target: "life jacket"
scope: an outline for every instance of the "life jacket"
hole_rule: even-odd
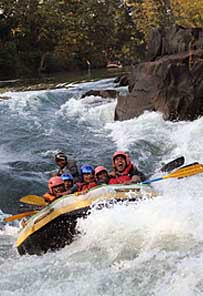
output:
[[[53,202],[54,200],[61,197],[65,195],[67,195],[71,193],[70,191],[66,191],[62,193],[58,196],[56,196],[52,194],[49,192],[45,193],[43,196],[46,202],[47,201],[49,203]]]
[[[134,164],[130,163],[129,164],[122,173],[121,173],[117,171],[115,171],[115,177],[111,177],[109,181],[109,184],[122,184],[131,180],[132,174],[133,171],[137,169],[132,165]]]
[[[49,203],[50,203],[57,198],[55,197],[57,196],[55,196],[49,192],[48,192],[43,195],[43,196],[46,202],[47,201]]]
[[[77,191],[79,192],[84,191],[86,191],[92,188],[97,186],[97,183],[96,182],[86,183],[78,182],[80,183],[76,183],[77,187]]]

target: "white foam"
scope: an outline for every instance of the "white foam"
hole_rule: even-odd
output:
[[[153,187],[160,194],[153,200],[147,200],[140,203],[126,206],[118,205],[114,208],[95,211],[85,220],[81,219],[78,224],[81,234],[72,244],[57,252],[47,254],[41,257],[31,256],[1,258],[0,278],[1,296],[13,295],[17,296],[46,295],[60,296],[65,295],[137,295],[141,296],[148,295],[155,296],[203,295],[202,277],[203,215],[203,174],[181,179],[170,179],[153,183]],[[97,97],[87,97],[83,100],[79,100],[79,93],[95,85],[93,83],[81,85],[74,85],[76,95],[62,102],[54,101],[51,110],[53,117],[53,121],[61,118],[71,123],[84,123],[89,127],[93,127],[95,134],[99,131],[104,131],[103,135],[110,138],[116,144],[117,148],[131,151],[131,147],[137,143],[149,142],[149,152],[145,146],[144,154],[145,158],[156,156],[156,151],[150,147],[159,148],[159,152],[163,154],[163,159],[170,160],[184,154],[187,163],[203,160],[202,118],[191,122],[179,122],[175,123],[164,121],[160,113],[146,112],[138,118],[120,122],[113,122],[115,104],[114,100]],[[4,101],[4,104],[11,104],[10,108],[11,112],[27,113],[31,116],[40,109],[40,100],[35,100],[30,97],[34,93],[21,93],[16,96],[15,102]],[[5,155],[15,160],[12,154],[6,146],[1,146],[0,160],[3,164]],[[6,227],[0,235],[8,235],[15,236],[16,227]],[[49,149],[40,154],[44,157],[51,156],[58,151]],[[54,125],[50,125],[46,130],[55,133]],[[35,118],[41,123],[41,115]],[[110,83],[104,80],[101,85]],[[143,145],[138,150],[142,153]],[[17,155],[16,160],[22,159]],[[85,151],[81,148],[81,154]]]
[[[115,106],[116,102],[113,100],[102,99],[101,97],[90,97],[80,100],[78,100],[74,98],[72,98],[63,105],[62,105],[60,109],[56,114],[58,117],[63,116],[69,120],[74,119],[80,121],[78,122],[83,122],[87,123],[91,126],[92,124],[93,126],[102,125],[102,126],[107,122],[112,122],[114,118],[114,114]]]
[[[203,149],[202,151],[203,140],[202,136],[203,130],[203,117],[192,122],[177,122],[175,123],[167,121],[164,121],[161,114],[153,112],[146,112],[137,118],[132,119],[127,121],[107,123],[105,128],[110,131],[110,135],[116,144],[118,149],[129,150],[130,146],[138,141],[142,140],[146,141],[152,145],[160,146],[164,148],[167,146],[168,153],[166,157],[169,159],[175,157],[178,155],[184,155],[187,162],[202,161],[203,157]]]

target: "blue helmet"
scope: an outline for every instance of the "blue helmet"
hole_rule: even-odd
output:
[[[73,181],[73,176],[69,173],[65,173],[61,175],[62,180],[65,181],[65,180],[69,180]]]
[[[80,168],[80,172],[81,178],[83,174],[94,174],[94,168],[90,165],[86,164],[88,165],[82,165]]]

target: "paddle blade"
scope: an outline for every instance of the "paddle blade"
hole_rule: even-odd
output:
[[[20,202],[22,202],[28,204],[34,205],[45,206],[48,204],[44,199],[42,196],[34,195],[28,195],[26,196],[25,196],[21,198],[20,197]]]
[[[184,156],[183,156],[176,158],[177,159],[171,161],[163,166],[160,170],[162,172],[168,172],[168,173],[181,166],[184,164],[185,160]]]
[[[163,176],[163,179],[172,178],[180,178],[187,177],[201,173],[203,173],[203,165],[198,163],[194,163],[196,164],[189,165],[185,167],[181,168],[170,174],[166,176]]]
[[[4,222],[13,222],[11,221],[22,219],[22,218],[36,214],[38,211],[28,211],[30,212],[26,212],[14,215],[4,218]]]

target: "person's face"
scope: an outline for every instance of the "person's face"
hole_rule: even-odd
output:
[[[94,175],[91,173],[87,173],[83,174],[83,179],[85,183],[89,183],[94,182]]]
[[[57,160],[57,162],[56,162],[58,166],[63,168],[66,164],[66,161],[64,160]]]
[[[108,179],[108,175],[106,171],[101,171],[101,172],[97,174],[97,179],[98,181],[106,183]]]
[[[115,167],[118,172],[123,172],[125,169],[127,165],[125,158],[122,156],[118,156],[114,159],[114,163]]]
[[[65,189],[68,190],[72,187],[72,183],[74,183],[70,180],[64,180]]]
[[[52,190],[54,195],[65,192],[65,188],[64,184],[63,184],[56,186],[52,188]]]

